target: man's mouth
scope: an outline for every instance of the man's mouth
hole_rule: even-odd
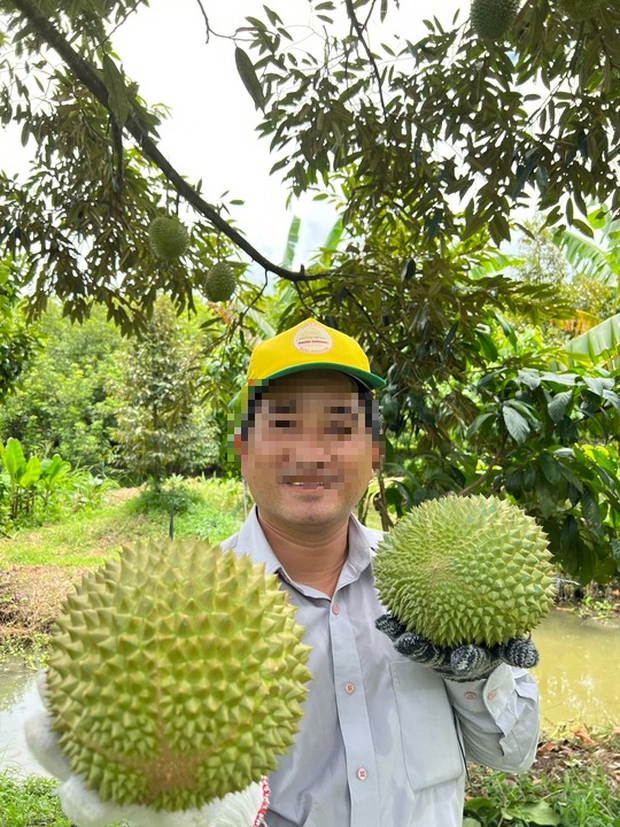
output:
[[[300,481],[287,481],[287,485],[298,488],[307,489],[314,489],[327,487],[325,481],[302,480]]]

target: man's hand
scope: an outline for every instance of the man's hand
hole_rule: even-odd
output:
[[[386,634],[392,641],[396,650],[413,661],[429,667],[449,680],[461,682],[487,678],[499,664],[503,662],[515,667],[530,668],[537,664],[539,658],[537,649],[530,638],[512,638],[505,644],[497,644],[491,647],[486,647],[474,644],[464,644],[454,648],[436,646],[428,639],[413,631],[409,631],[391,614],[387,613],[378,618],[375,622],[377,629]]]

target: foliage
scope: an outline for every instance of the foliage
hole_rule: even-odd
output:
[[[14,279],[14,273],[10,259],[0,260],[0,402],[3,402],[19,380],[21,374],[27,366],[37,342],[35,338],[20,318],[18,310],[19,296],[19,291]]]
[[[511,211],[535,195],[550,224],[565,220],[589,232],[574,210],[586,214],[585,200],[611,201],[614,213],[620,202],[615,136],[620,126],[618,25],[620,12],[614,3],[600,3],[592,14],[577,21],[564,4],[540,0],[526,1],[505,41],[492,43],[477,38],[469,22],[456,17],[447,27],[435,19],[425,21],[427,34],[414,44],[406,39],[398,1],[313,2],[303,27],[282,20],[291,10],[282,2],[246,19],[231,40],[231,71],[237,71],[262,115],[259,131],[270,139],[275,162],[296,195],[317,187],[343,204],[345,224],[367,222],[373,233],[392,232],[391,223],[404,222],[419,255],[437,260],[444,252],[434,239],[470,238],[486,227],[495,244],[509,237]],[[227,205],[210,206],[159,151],[157,129],[164,113],[143,101],[112,48],[113,31],[133,12],[148,5],[145,0],[136,3],[82,0],[54,7],[31,0],[4,0],[0,5],[6,20],[5,44],[0,57],[5,79],[0,89],[0,118],[21,128],[23,142],[33,141],[35,153],[31,174],[24,183],[4,172],[0,178],[0,225],[7,250],[26,252],[31,310],[39,312],[54,292],[75,318],[84,318],[93,299],[105,303],[114,319],[128,329],[137,310],[152,307],[158,289],[168,292],[177,307],[190,306],[202,272],[236,245],[267,270],[300,283],[309,276],[271,263],[225,217]],[[190,249],[181,260],[168,264],[153,258],[146,242],[147,226],[158,213],[177,212],[192,225]],[[351,248],[347,271],[359,274],[363,264]]]
[[[3,532],[24,525],[38,524],[51,519],[68,506],[73,510],[95,505],[99,502],[102,495],[112,484],[105,480],[94,477],[87,471],[71,469],[71,464],[56,453],[50,457],[31,456],[26,458],[22,445],[16,438],[9,438],[6,446],[0,443],[0,526]]]
[[[606,205],[602,204],[591,209],[586,216],[589,231],[585,234],[570,228],[555,234],[555,242],[575,270],[608,286],[616,288],[620,287],[620,220]]]
[[[4,468],[0,475],[0,482],[4,487],[8,504],[9,519],[13,522],[17,521],[20,517],[32,515],[38,499],[40,503],[42,515],[46,514],[51,499],[57,492],[68,484],[71,467],[69,463],[61,459],[60,455],[55,454],[50,458],[40,458],[34,455],[26,459],[21,443],[16,438],[10,438],[5,446],[0,442],[0,459]],[[0,487],[0,505],[2,502],[2,491]]]
[[[111,384],[111,393],[116,405],[117,426],[113,433],[117,443],[117,462],[127,476],[135,482],[149,481],[158,489],[165,478],[173,474],[195,474],[217,462],[217,449],[209,411],[200,404],[202,393],[202,354],[197,332],[183,328],[169,301],[162,299],[157,303],[144,335],[129,345],[124,357],[121,378]]]
[[[616,793],[602,768],[591,765],[587,775],[580,771],[579,763],[565,771],[561,779],[549,779],[536,773],[536,764],[534,770],[535,778],[530,774],[509,778],[503,773],[486,773],[483,780],[486,787],[485,794],[469,797],[465,803],[463,827],[533,827],[537,825],[548,825],[552,827],[616,827],[620,822],[620,812]]]
[[[46,779],[33,776],[25,780],[13,776],[5,772],[0,775],[0,811],[2,815],[2,827],[38,827],[42,825],[49,827],[70,827],[70,821],[63,815],[58,797],[54,793],[58,783],[53,779]]]
[[[294,38],[295,28],[284,22],[276,9],[266,7],[262,16],[248,18],[255,72],[261,83],[262,99],[254,98],[264,114],[260,129],[281,157],[273,169],[282,169],[295,194],[335,180],[343,183],[347,218],[369,214],[374,225],[386,214],[406,216],[412,228],[424,226],[427,238],[457,235],[456,215],[465,204],[465,238],[487,225],[495,243],[509,237],[509,213],[529,196],[535,196],[552,224],[560,220],[565,195],[566,218],[580,226],[573,207],[585,214],[585,197],[612,198],[614,213],[620,202],[614,135],[620,123],[618,113],[620,53],[616,36],[620,15],[616,4],[602,3],[593,16],[577,22],[560,3],[532,0],[522,5],[519,16],[504,42],[491,43],[478,39],[468,21],[445,26],[435,18],[425,21],[428,33],[414,44],[403,34],[391,35],[400,20],[391,18],[392,3],[314,3],[311,30],[302,45]]]
[[[468,481],[470,489],[502,490],[530,513],[538,517],[549,537],[551,550],[560,566],[583,583],[591,581],[606,582],[620,573],[620,543],[616,540],[620,523],[620,457],[614,443],[620,433],[620,399],[615,391],[615,377],[605,371],[555,372],[525,368],[514,371],[504,367],[480,375],[475,387],[478,397],[478,413],[465,433],[469,451],[480,458],[487,468]]]
[[[62,316],[57,303],[51,303],[36,328],[40,346],[23,372],[20,384],[0,410],[0,439],[18,438],[27,451],[47,454],[57,452],[77,466],[88,468],[99,474],[109,472],[111,457],[111,431],[115,424],[115,410],[107,392],[107,384],[116,371],[117,354],[121,345],[120,334],[99,309],[93,311],[90,318],[81,324],[74,324]]]
[[[99,565],[121,551],[123,546],[148,538],[168,537],[170,515],[164,499],[153,490],[131,489],[108,490],[89,508],[72,509],[70,502],[66,502],[55,523],[32,530],[17,532],[11,537],[0,540],[0,568],[15,564],[30,566],[90,567]],[[174,485],[187,504],[187,509],[181,508],[174,518],[175,537],[199,536],[217,543],[239,530],[245,515],[243,487],[238,479],[194,478],[181,484],[173,480]],[[165,499],[167,482],[162,485]]]

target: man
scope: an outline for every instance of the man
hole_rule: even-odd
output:
[[[402,631],[391,626],[374,588],[371,553],[381,534],[362,526],[352,514],[380,457],[372,391],[385,383],[371,372],[367,358],[354,339],[310,319],[258,346],[251,357],[243,416],[234,438],[243,473],[256,504],[240,531],[222,545],[266,565],[266,571],[277,574],[298,610],[297,620],[305,627],[305,640],[312,648],[309,664],[312,675],[300,730],[291,749],[270,778],[271,802],[267,817],[268,827],[461,827],[466,758],[514,773],[527,769],[534,759],[539,721],[536,685],[525,670],[494,663],[479,680],[457,681],[445,667],[442,674],[399,653],[393,644]]]

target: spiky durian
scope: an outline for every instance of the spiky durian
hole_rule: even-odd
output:
[[[377,589],[381,600],[403,625],[442,646],[457,646],[464,643],[493,645],[526,634],[542,619],[552,605],[554,594],[554,574],[546,536],[536,522],[518,507],[498,498],[478,496],[460,497],[451,495],[438,500],[425,501],[406,515],[380,543],[374,562]]]
[[[159,216],[152,221],[148,228],[149,242],[154,255],[166,260],[174,260],[184,254],[187,248],[189,237],[186,229],[179,219],[173,216]]]
[[[480,38],[491,40],[499,40],[503,38],[515,21],[519,7],[520,0],[472,0],[470,18],[473,29]]]
[[[215,263],[208,273],[204,284],[205,295],[210,301],[215,302],[228,301],[234,292],[236,287],[236,280],[234,270],[230,263],[225,261]]]
[[[198,808],[214,798],[243,789],[276,766],[276,756],[287,751],[298,728],[309,673],[305,665],[310,648],[301,642],[303,630],[295,621],[296,610],[273,577],[246,556],[237,558],[233,551],[222,552],[201,541],[177,540],[146,543],[124,551],[121,558],[86,576],[66,600],[51,641],[47,680],[48,705],[60,738],[59,743],[72,768],[101,799],[120,805],[139,804],[170,811]]]

